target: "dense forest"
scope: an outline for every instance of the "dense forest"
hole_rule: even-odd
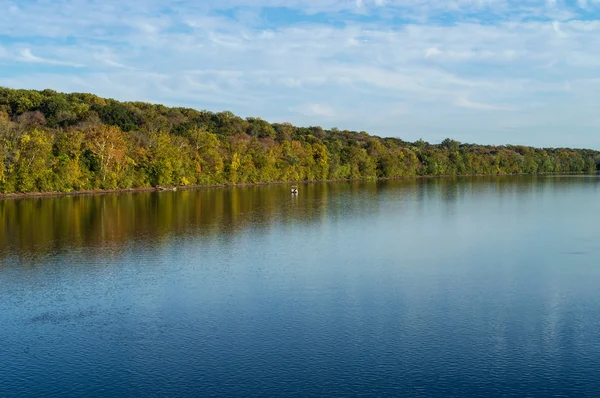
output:
[[[306,181],[319,180],[392,178],[408,176],[584,172],[596,171],[600,162],[600,152],[580,149],[539,149],[522,146],[486,146],[460,143],[449,138],[436,145],[421,140],[410,143],[397,138],[380,138],[366,133],[317,127],[298,127],[285,123],[272,124],[259,118],[241,118],[229,112],[216,113],[137,102],[122,102],[82,93],[63,94],[50,90],[37,91],[0,88],[0,193],[57,192],[104,189]]]

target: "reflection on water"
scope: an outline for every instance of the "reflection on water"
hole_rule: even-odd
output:
[[[27,256],[56,253],[75,247],[110,247],[116,250],[125,248],[131,240],[151,240],[157,244],[171,235],[192,235],[204,240],[244,232],[250,228],[254,231],[272,228],[274,224],[318,224],[327,217],[334,221],[341,217],[368,218],[379,211],[379,201],[371,198],[389,197],[407,203],[399,210],[424,213],[432,200],[449,213],[455,211],[456,204],[467,196],[494,195],[501,204],[505,197],[526,200],[532,195],[571,189],[573,180],[585,181],[590,178],[598,180],[597,176],[546,176],[542,177],[515,177],[431,178],[373,182],[323,183],[302,185],[300,197],[290,196],[288,187],[283,185],[218,189],[204,189],[174,192],[144,192],[100,195],[33,198],[14,200],[0,200],[0,256],[12,255]]]
[[[0,201],[0,396],[461,396],[599,396],[600,347],[599,254],[596,216],[600,211],[600,181],[594,176],[545,177],[489,177],[310,184],[301,185],[298,197],[290,195],[287,185],[274,186],[30,199]]]
[[[376,184],[361,184],[357,182],[345,184],[312,184],[303,186],[300,197],[290,196],[288,187],[282,186],[234,188],[226,189],[205,189],[175,192],[145,192],[103,195],[38,198],[0,201],[0,240],[4,255],[11,253],[21,255],[55,253],[74,247],[102,247],[125,248],[130,240],[152,241],[157,244],[169,236],[191,234],[202,239],[207,239],[241,233],[251,228],[255,231],[269,228],[274,224],[309,224],[321,222],[326,215],[335,218],[350,213],[368,217],[365,212],[369,196],[375,195],[383,187]],[[328,202],[330,197],[338,198],[343,195],[350,195],[356,199],[345,203],[343,207],[339,201]]]

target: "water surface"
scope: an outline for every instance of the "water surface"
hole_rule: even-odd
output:
[[[521,177],[429,179],[301,185],[298,197],[291,196],[287,186],[278,186],[27,199],[0,201],[0,397],[25,396],[322,396],[463,396],[600,396],[600,243],[597,238],[600,209],[600,179],[584,177]]]

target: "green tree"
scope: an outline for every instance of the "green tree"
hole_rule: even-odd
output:
[[[147,187],[153,185],[232,184],[258,182],[293,181],[354,178],[389,178],[420,175],[492,174],[578,172],[595,172],[600,161],[600,152],[586,149],[552,148],[539,149],[522,146],[487,146],[461,143],[448,137],[436,146],[421,139],[413,144],[393,137],[382,138],[359,132],[334,128],[327,130],[318,126],[296,127],[288,123],[272,124],[260,118],[241,118],[230,112],[215,113],[179,107],[175,108],[139,102],[121,102],[83,93],[62,94],[52,90],[17,90],[0,88],[0,192],[65,191],[102,188]]]

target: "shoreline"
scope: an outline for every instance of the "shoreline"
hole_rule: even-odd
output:
[[[294,184],[299,185],[318,183],[373,181],[383,181],[413,179],[455,178],[474,177],[501,177],[520,176],[569,175],[589,175],[595,173],[577,172],[561,172],[557,173],[514,174],[478,174],[456,175],[423,175],[362,179],[341,179],[319,180],[296,181],[276,182],[264,182],[237,184],[189,185],[191,186],[158,187],[122,188],[118,189],[104,190],[100,189],[65,192],[41,192],[0,194],[0,200],[55,197],[74,196],[84,196],[114,194],[145,192],[170,192],[177,191],[194,190],[206,188],[225,188],[266,186]]]

